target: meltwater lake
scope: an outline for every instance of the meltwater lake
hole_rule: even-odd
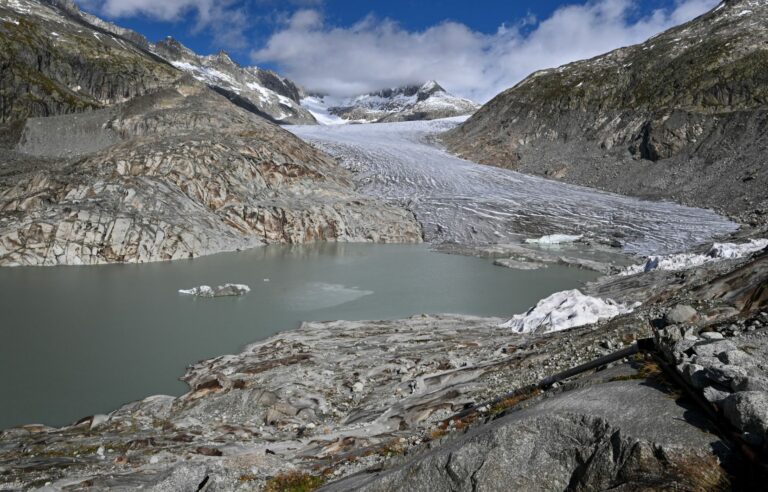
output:
[[[393,319],[424,313],[452,313],[503,317],[523,312],[542,298],[556,291],[574,288],[598,276],[592,272],[556,266],[536,271],[517,271],[494,266],[491,260],[431,252],[427,246],[413,245],[325,244],[292,247],[278,246],[167,263],[73,267],[25,267],[0,269],[0,383],[3,395],[0,401],[0,429],[31,422],[62,426],[94,413],[107,413],[128,402],[156,394],[181,395],[187,386],[178,380],[187,365],[199,360],[240,351],[244,345],[299,326],[304,320],[330,320]],[[227,283],[249,284],[252,292],[241,298],[202,299],[179,294],[178,289]]]

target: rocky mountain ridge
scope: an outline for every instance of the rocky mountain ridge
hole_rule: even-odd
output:
[[[123,102],[169,84],[179,77],[179,72],[167,63],[136,45],[71,15],[68,11],[49,4],[31,0],[3,0],[0,4],[0,95],[0,124],[22,120],[26,118],[71,113],[101,108]]]
[[[435,81],[429,81],[423,84],[384,89],[379,91],[339,100],[325,96],[316,95],[304,99],[303,104],[310,109],[339,118],[344,121],[359,122],[385,122],[425,120],[467,115],[472,113],[480,106],[472,101],[452,95]]]
[[[522,82],[494,98],[463,125],[444,137],[449,149],[472,160],[616,192],[655,199],[670,199],[694,206],[714,208],[746,222],[763,223],[768,215],[768,204],[764,191],[768,185],[768,172],[761,159],[768,147],[768,80],[765,69],[768,62],[768,2],[760,0],[728,0],[701,17],[660,34],[639,45],[619,49],[605,55],[534,73]]]
[[[167,60],[175,67],[190,74],[202,82],[210,86],[235,103],[242,105],[277,123],[286,124],[316,124],[316,119],[299,103],[304,93],[297,85],[273,72],[255,67],[241,67],[222,51],[215,55],[203,56],[198,55],[171,37],[150,46],[150,50]]]
[[[179,71],[189,73],[243,108],[280,124],[316,124],[311,114],[300,106],[301,89],[292,82],[270,71],[253,67],[241,68],[224,53],[208,56],[199,56],[170,37],[153,45],[142,35],[81,11],[72,0],[6,0],[0,4],[0,40],[4,49],[3,58],[7,99],[0,98],[0,123],[21,119],[26,116],[45,116],[104,107],[127,100],[179,77]],[[58,66],[38,65],[34,53],[55,54]],[[76,64],[85,65],[82,74],[69,73]],[[147,87],[133,87],[138,82]],[[18,107],[8,107],[10,100]]]

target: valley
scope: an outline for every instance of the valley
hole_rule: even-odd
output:
[[[762,157],[767,147],[766,0],[730,0],[637,11],[602,0],[558,7],[546,21],[529,16],[484,35],[446,18],[420,32],[371,15],[345,27],[308,3],[272,2],[134,5],[66,0],[0,0],[0,400],[0,490],[310,491],[557,490],[757,490],[768,477],[768,172]],[[596,57],[561,65],[514,78],[513,55],[565,31],[592,42],[595,27],[568,20],[574,12],[652,32],[650,39]],[[448,68],[432,61],[430,38],[451,32]],[[249,21],[261,44],[263,24],[275,30],[260,50],[244,41]],[[151,42],[148,22],[171,29]],[[482,106],[466,98],[493,89]],[[273,63],[253,67],[268,52]],[[311,55],[330,49],[334,58]]]

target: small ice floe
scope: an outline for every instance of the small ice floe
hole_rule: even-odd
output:
[[[650,256],[644,264],[628,267],[619,274],[627,276],[655,270],[676,271],[688,269],[712,262],[727,259],[738,259],[768,247],[768,239],[754,239],[744,243],[714,243],[710,249],[704,254],[686,253],[663,256]]]
[[[525,240],[525,243],[529,244],[533,244],[550,245],[557,244],[572,243],[580,240],[584,237],[581,235],[552,234],[554,235],[546,235],[539,238],[530,238]]]
[[[204,285],[188,289],[179,289],[180,294],[209,298],[231,296],[241,296],[247,294],[250,290],[249,286],[241,284],[232,284],[228,283],[214,288]]]
[[[569,290],[556,293],[540,301],[526,313],[515,316],[500,327],[509,328],[518,333],[548,333],[585,325],[595,323],[600,320],[609,319],[624,314],[630,313],[639,303],[632,305],[622,304],[609,299],[603,299],[585,295],[578,290]]]

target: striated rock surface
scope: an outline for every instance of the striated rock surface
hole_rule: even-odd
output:
[[[629,195],[660,199],[670,199],[691,205],[718,209],[749,223],[765,223],[768,209],[764,191],[768,185],[768,174],[762,158],[768,148],[768,80],[764,68],[768,62],[768,4],[761,0],[727,0],[709,13],[638,44],[594,58],[535,73],[516,86],[496,96],[463,125],[444,137],[449,149],[472,160]]]
[[[173,86],[133,100],[95,116],[106,122],[93,128],[93,141],[103,140],[108,145],[115,137],[121,141],[98,152],[65,159],[42,159],[50,152],[34,121],[27,123],[18,148],[34,156],[30,158],[9,152],[0,170],[0,265],[94,264],[112,262],[142,262],[175,259],[276,243],[299,243],[322,240],[390,242],[420,242],[421,229],[409,212],[364,198],[354,192],[348,174],[329,158],[283,130],[235,106],[195,81],[184,79]],[[60,147],[82,151],[83,132],[71,129],[55,133]],[[44,122],[45,134],[54,126],[82,128],[82,115],[74,115]],[[72,146],[62,140],[72,136]]]

